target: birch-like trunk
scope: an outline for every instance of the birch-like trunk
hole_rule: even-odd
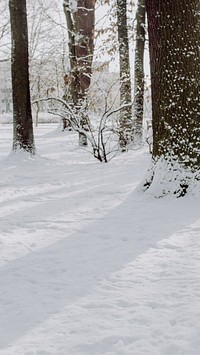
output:
[[[119,140],[120,146],[123,151],[127,150],[129,145],[132,141],[133,137],[133,128],[132,107],[131,103],[132,101],[131,88],[130,69],[129,46],[128,34],[127,23],[127,5],[126,0],[117,0],[117,21],[118,31],[119,53],[120,75],[120,107],[127,104],[130,105],[120,110],[120,122],[119,133],[120,135]]]
[[[136,45],[135,49],[134,72],[134,139],[135,143],[140,145],[142,144],[143,130],[143,117],[144,95],[144,59],[145,37],[145,0],[138,0],[136,18]]]

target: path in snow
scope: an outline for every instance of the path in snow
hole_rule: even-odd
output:
[[[0,162],[2,173],[0,179],[2,190],[0,207],[1,229],[0,249],[1,255],[0,281],[1,285],[0,300],[0,355],[113,355],[117,354],[138,355],[199,355],[198,329],[200,284],[198,274],[200,259],[199,224],[185,228],[199,217],[199,202],[190,198],[180,199],[154,199],[133,191],[146,170],[148,155],[137,152],[119,156],[108,165],[101,165],[74,146],[74,135],[60,137],[51,133],[43,136],[40,130],[36,140],[42,157],[34,160],[11,157]],[[176,234],[176,230],[186,229]],[[4,145],[2,151],[6,151]]]
[[[136,158],[138,171],[132,177],[130,173],[132,167],[133,159],[130,155],[127,161],[115,162],[106,166],[95,161],[87,152],[77,149],[75,142],[75,135],[62,136],[56,131],[41,135],[42,127],[36,136],[38,150],[42,158],[33,159],[11,156],[0,162],[2,174],[0,178],[1,193],[0,202],[0,214],[1,242],[4,248],[0,263],[3,264],[7,261],[39,249],[55,242],[56,239],[64,238],[86,226],[94,220],[99,218],[123,201],[134,188],[144,174],[145,168],[142,159],[140,163],[140,154]],[[10,137],[7,125],[1,133],[7,137],[7,147]],[[127,177],[125,182],[124,176],[127,171]],[[4,144],[4,138],[2,151],[5,151]]]

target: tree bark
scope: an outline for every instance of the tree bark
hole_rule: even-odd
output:
[[[9,0],[10,19],[11,23],[12,47],[12,51],[11,55],[12,61],[12,81],[13,103],[13,150],[22,149],[34,155],[35,151],[32,117],[30,95],[28,58],[28,32],[27,25],[26,2],[25,0]]]
[[[134,139],[135,143],[140,145],[142,144],[143,130],[143,116],[144,94],[144,59],[145,37],[145,12],[146,14],[145,5],[145,0],[138,0],[136,18],[136,46],[135,50],[134,71]]]
[[[132,108],[131,101],[132,103],[131,87],[130,70],[129,47],[128,33],[127,24],[127,5],[126,0],[117,0],[117,21],[118,31],[119,53],[120,75],[120,106],[126,104],[130,105],[124,108],[120,112],[120,121],[119,134],[120,134],[119,141],[122,151],[126,151],[133,138],[133,129]]]
[[[69,2],[65,1],[63,5],[68,29],[70,61],[71,70],[70,74],[72,78],[70,85],[70,94],[73,102],[74,108],[80,116],[82,114],[81,123],[84,129],[87,129],[87,121],[88,121],[86,109],[86,102],[87,90],[90,85],[92,68],[92,64],[94,48],[94,36],[95,14],[95,0],[77,0],[77,9],[73,10],[69,7]],[[87,141],[86,137],[83,133],[79,133],[79,145],[87,145]]]
[[[199,94],[200,70],[199,51],[198,47],[200,38],[198,13],[200,9],[200,4],[199,0],[183,0],[180,2],[172,0],[165,1],[159,0],[147,0],[146,2],[148,17],[151,69],[152,91],[153,123],[153,153],[154,157],[158,157],[162,155],[171,155],[185,165],[199,168],[199,155],[198,151],[199,147]]]
[[[151,70],[152,100],[153,120],[153,155],[155,162],[161,158],[169,162],[174,170],[177,162],[185,171],[196,172],[197,177],[200,166],[200,144],[199,93],[200,73],[199,42],[200,38],[199,23],[199,18],[200,4],[199,0],[185,0],[179,1],[169,0],[165,1],[161,0],[146,0],[146,6],[148,18],[148,24]],[[179,179],[178,175],[175,179]],[[188,189],[184,187],[185,191]]]

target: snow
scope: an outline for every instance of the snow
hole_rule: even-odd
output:
[[[192,195],[177,199],[168,196],[158,199],[149,194],[143,193],[138,187],[148,168],[150,159],[147,148],[119,155],[108,164],[101,164],[86,150],[77,148],[77,134],[61,132],[54,124],[47,125],[43,124],[35,129],[37,156],[32,158],[25,154],[9,154],[12,143],[12,125],[0,125],[0,185],[1,189],[0,204],[0,345],[0,355],[184,355],[200,355],[200,279],[199,275],[200,261],[200,198]]]

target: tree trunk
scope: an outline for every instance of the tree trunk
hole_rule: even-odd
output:
[[[32,117],[30,98],[29,76],[28,65],[28,34],[27,25],[26,2],[25,0],[9,0],[12,41],[12,80],[13,102],[13,150],[22,149],[34,155],[35,151]]]
[[[120,106],[128,104],[129,106],[123,108],[120,112],[120,124],[119,131],[120,135],[119,140],[120,146],[123,151],[127,150],[130,143],[131,143],[133,136],[132,104],[131,106],[132,99],[131,90],[130,68],[129,49],[129,45],[127,23],[127,7],[126,0],[117,0],[117,15],[118,37],[119,46],[120,76]]]
[[[87,106],[86,104],[87,90],[90,86],[94,45],[95,0],[77,0],[77,8],[73,10],[70,8],[69,1],[65,1],[63,5],[68,29],[70,61],[71,71],[70,76],[71,74],[72,79],[70,83],[70,94],[73,102],[74,108],[78,115],[81,116],[80,122],[82,127],[87,130]],[[83,132],[79,132],[79,144],[82,146],[87,145],[87,139]]]
[[[144,93],[144,58],[145,36],[145,0],[138,0],[136,18],[136,46],[135,50],[134,71],[134,139],[135,143],[140,145],[142,144],[143,128],[143,115]]]
[[[170,0],[166,1],[160,0],[146,0],[146,5],[148,20],[151,72],[152,96],[153,126],[153,157],[156,162],[161,158],[171,163],[171,172],[175,169],[176,162],[187,172],[198,172],[200,167],[200,154],[199,156],[200,144],[199,93],[200,73],[199,42],[200,38],[199,25],[199,18],[200,4],[199,0],[186,0],[178,1]],[[179,183],[185,185],[184,189],[187,190],[188,183]],[[179,179],[178,175],[175,179]]]

